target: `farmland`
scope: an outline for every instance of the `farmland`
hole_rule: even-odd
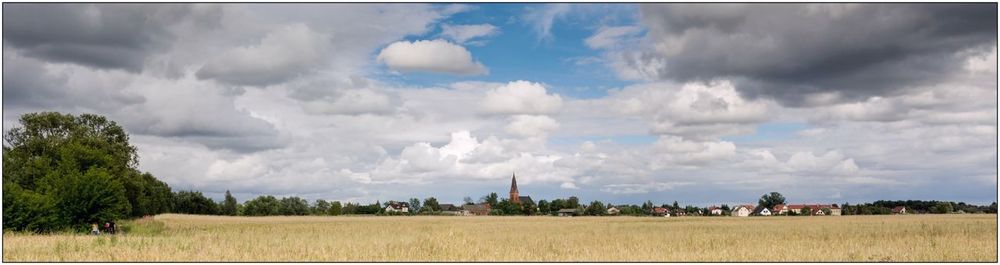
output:
[[[34,235],[8,232],[3,235],[3,261],[10,261],[972,261],[997,262],[997,215],[832,216],[826,217],[692,217],[670,218],[642,217],[449,217],[442,216],[232,217],[165,214],[125,224],[130,233],[113,236],[89,236],[81,234]]]

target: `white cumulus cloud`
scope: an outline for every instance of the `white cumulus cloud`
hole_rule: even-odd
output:
[[[547,116],[541,115],[516,115],[511,118],[511,122],[504,129],[509,133],[520,136],[533,137],[541,136],[558,128],[559,124],[557,121]]]
[[[493,114],[546,114],[553,113],[560,109],[562,105],[562,97],[556,94],[547,94],[546,89],[542,84],[520,80],[511,82],[503,86],[488,91],[485,97],[481,103],[481,110],[486,113]]]
[[[470,52],[463,47],[441,39],[434,40],[421,40],[412,42],[401,41],[390,44],[380,52],[376,59],[378,63],[383,63],[393,70],[404,72],[427,72],[446,73],[462,75],[479,75],[488,73],[488,69],[473,58]]]

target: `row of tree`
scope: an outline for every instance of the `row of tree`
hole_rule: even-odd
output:
[[[842,207],[842,214],[847,215],[875,215],[892,214],[892,209],[900,206],[905,207],[907,212],[912,213],[928,213],[933,214],[956,213],[997,213],[997,203],[994,202],[987,206],[980,206],[968,204],[961,202],[908,200],[906,201],[890,201],[880,200],[874,202],[854,205],[850,205],[845,202]]]

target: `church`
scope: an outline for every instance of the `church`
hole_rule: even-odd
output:
[[[535,203],[530,196],[520,196],[518,189],[516,179],[516,175],[512,174],[511,188],[510,189],[509,201],[513,203],[520,204],[526,202],[535,205]]]

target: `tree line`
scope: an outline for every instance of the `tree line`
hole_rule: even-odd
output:
[[[138,170],[138,155],[125,130],[116,123],[98,115],[84,114],[77,116],[55,112],[23,114],[19,120],[20,125],[3,133],[3,230],[44,232],[62,230],[86,230],[90,224],[171,212],[176,213],[242,216],[299,215],[385,214],[385,207],[396,202],[365,204],[360,203],[318,200],[311,203],[299,197],[278,198],[268,195],[256,197],[241,204],[227,190],[223,201],[216,202],[197,191],[172,191],[171,187],[147,172]],[[651,215],[655,206],[651,200],[640,205],[614,204],[597,201],[584,204],[576,197],[515,203],[491,193],[480,198],[478,203],[491,205],[491,215],[556,215],[560,210],[571,209],[574,215],[606,215],[609,207],[616,207],[621,215]],[[894,206],[903,206],[913,213],[997,213],[996,202],[988,206],[969,205],[963,202],[910,201],[879,201],[856,205],[843,204],[842,214],[889,214]],[[412,198],[407,202],[412,214],[439,214],[443,210],[435,197],[422,199]],[[708,209],[689,205],[682,207],[676,202],[659,205],[674,214],[700,215],[708,213]],[[775,192],[763,195],[757,207],[769,207],[784,202],[784,197]],[[722,205],[723,215],[729,215],[729,206]],[[464,204],[476,204],[471,198],[465,197]]]
[[[983,206],[968,204],[964,202],[936,201],[909,200],[905,201],[899,200],[895,201],[879,200],[874,202],[854,205],[850,205],[846,203],[842,206],[842,214],[847,215],[877,215],[892,214],[892,209],[899,206],[905,207],[908,212],[913,213],[941,214],[948,213],[997,213],[997,203],[994,202],[989,205],[983,205]]]

